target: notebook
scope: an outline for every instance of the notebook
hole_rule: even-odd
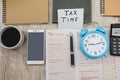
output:
[[[48,0],[3,0],[3,23],[8,24],[30,24],[43,23],[47,23],[48,21]]]
[[[120,16],[120,0],[101,0],[101,11],[102,15],[111,16]]]
[[[85,15],[84,13],[85,16],[84,17],[84,22],[90,22],[91,20],[91,0],[53,0],[53,13],[52,22],[58,22],[57,13],[57,9],[69,9],[80,8],[84,8]]]
[[[80,44],[80,34],[79,36],[80,31],[76,31],[68,30],[70,31],[60,30],[47,30],[46,33],[46,80],[120,80],[120,58],[112,56],[108,53],[108,57],[107,59],[103,57],[104,58],[96,59],[92,59],[86,60],[85,54],[84,56],[82,52],[81,53],[79,42]],[[75,62],[75,66],[73,67],[71,67],[70,58],[70,35],[68,35],[72,32],[73,33],[74,51]],[[107,30],[108,35],[109,34],[109,30]]]

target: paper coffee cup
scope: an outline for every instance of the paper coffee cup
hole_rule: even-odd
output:
[[[23,44],[24,40],[24,35],[22,31],[18,28],[13,26],[7,26],[9,27],[5,27],[1,29],[0,34],[0,44],[3,48],[10,49],[15,49],[19,47]]]

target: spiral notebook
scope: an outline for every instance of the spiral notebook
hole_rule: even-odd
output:
[[[102,15],[111,16],[120,16],[120,0],[101,0],[101,11]]]
[[[8,24],[32,24],[43,23],[47,23],[48,21],[48,0],[3,0],[3,23]]]

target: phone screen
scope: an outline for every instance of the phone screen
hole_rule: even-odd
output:
[[[28,33],[28,62],[26,63],[31,64],[44,64],[44,31],[42,30],[36,32],[31,30],[29,30]]]

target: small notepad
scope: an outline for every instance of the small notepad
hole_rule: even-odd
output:
[[[82,29],[83,27],[83,23],[84,13],[84,9],[82,8],[78,8],[80,9],[58,9],[58,25],[59,29]]]

